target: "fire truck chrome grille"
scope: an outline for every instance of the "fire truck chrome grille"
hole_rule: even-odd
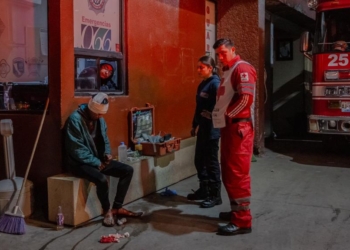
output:
[[[312,133],[316,133],[335,134],[349,134],[350,132],[350,117],[329,117],[310,115],[309,118],[309,132]]]

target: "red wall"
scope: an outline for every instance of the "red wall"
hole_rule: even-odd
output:
[[[127,38],[126,42],[128,59],[127,65],[129,84],[129,108],[133,106],[143,106],[147,101],[155,105],[155,124],[156,132],[161,131],[171,132],[174,136],[185,138],[189,137],[194,109],[196,88],[199,82],[197,75],[196,67],[198,58],[204,54],[205,42],[205,1],[130,1],[127,5]],[[180,2],[180,4],[170,4],[175,2]],[[134,13],[138,14],[136,19]]]
[[[196,73],[196,66],[198,58],[204,54],[205,42],[205,1],[165,1],[151,0],[149,1],[125,1],[125,35],[124,53],[126,60],[126,79],[128,87],[128,96],[110,97],[110,106],[109,111],[105,118],[109,128],[108,133],[111,143],[113,155],[117,153],[117,148],[120,142],[129,140],[127,119],[129,111],[132,107],[142,107],[147,103],[155,104],[155,121],[156,131],[164,131],[172,134],[177,137],[185,138],[189,137],[195,102],[195,91],[200,80]],[[46,178],[62,172],[62,133],[61,129],[67,117],[80,104],[88,101],[90,97],[74,97],[73,4],[73,0],[49,0],[49,66],[50,106],[28,178],[34,182],[34,187],[44,193],[46,189]],[[40,122],[41,114],[18,114],[8,115],[0,114],[0,119],[12,119],[14,124],[14,138],[16,170],[18,176],[24,176],[32,150]],[[0,168],[0,179],[5,178],[5,168]],[[0,150],[3,155],[2,144]],[[1,164],[4,165],[3,156]]]

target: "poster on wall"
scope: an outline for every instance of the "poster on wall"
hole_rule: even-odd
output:
[[[74,47],[79,48],[106,51],[119,51],[120,45],[120,0],[74,0]]]
[[[206,19],[205,26],[205,37],[206,35],[205,42],[205,47],[206,55],[212,56],[214,60],[215,58],[215,52],[212,46],[214,45],[216,38],[215,11],[215,3],[210,1],[206,1],[205,16],[205,21]]]

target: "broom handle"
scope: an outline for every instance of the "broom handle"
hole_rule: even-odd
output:
[[[41,132],[46,114],[48,107],[49,102],[49,98],[47,98],[45,107],[43,115],[41,121],[40,125],[35,142],[34,147],[33,147],[29,163],[28,164],[23,182],[19,195],[16,205],[17,208],[23,191],[27,180],[28,175],[31,165],[36,148]]]

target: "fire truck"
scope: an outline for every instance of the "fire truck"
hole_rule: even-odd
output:
[[[350,0],[309,0],[308,4],[310,8],[316,11],[316,21],[315,30],[312,35],[308,32],[304,32],[301,37],[300,51],[312,61],[313,74],[312,72],[312,113],[308,118],[308,128],[310,133],[327,134],[335,134],[350,135]]]

